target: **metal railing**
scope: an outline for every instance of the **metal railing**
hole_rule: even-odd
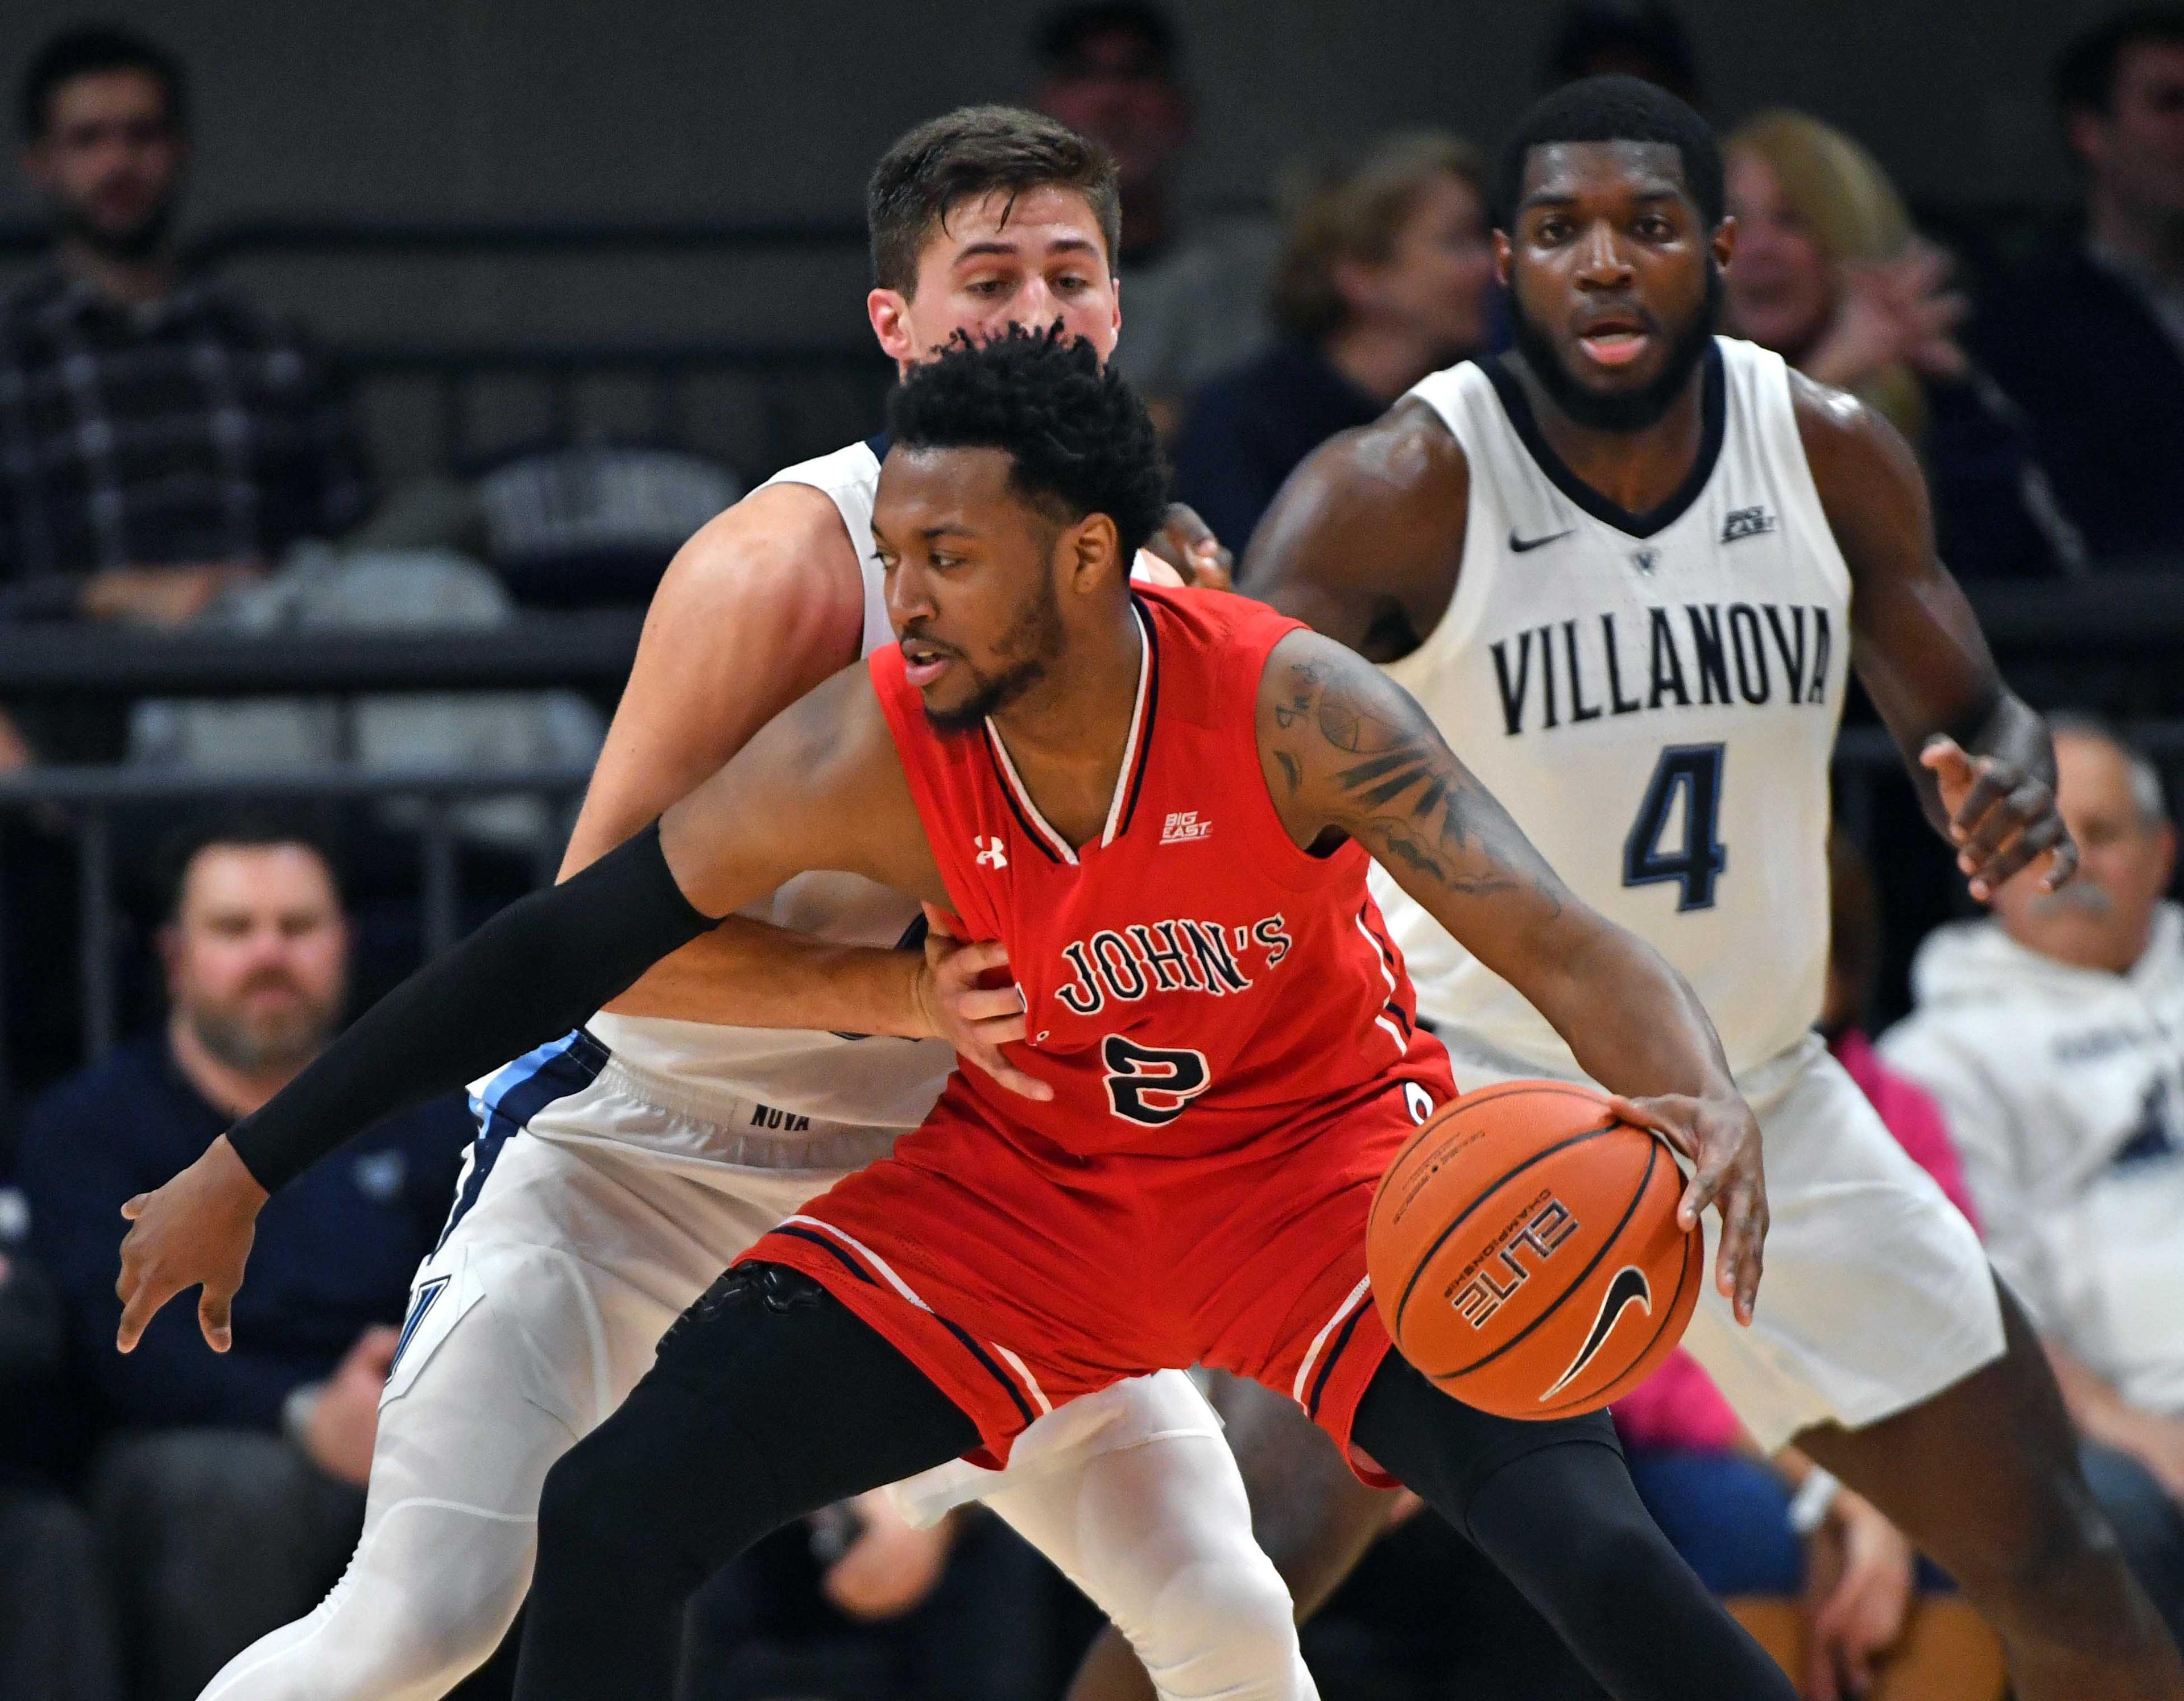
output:
[[[539,800],[560,819],[580,798],[591,774],[588,766],[402,772],[317,772],[244,775],[165,772],[128,767],[48,768],[0,778],[0,816],[36,811],[64,823],[75,842],[78,873],[77,955],[84,1051],[91,1057],[103,1057],[115,1042],[118,1001],[114,845],[116,818],[125,810],[192,807],[224,802],[405,802],[418,805],[419,929],[428,957],[456,942],[462,901],[454,811],[458,804],[515,797]],[[532,850],[533,884],[549,885],[556,874],[563,846],[559,833],[538,840]],[[15,970],[0,959],[0,989]]]
[[[611,697],[627,677],[642,622],[636,613],[529,615],[490,633],[154,637],[98,627],[0,627],[0,702],[533,689],[580,685]],[[415,804],[420,932],[429,951],[453,942],[463,906],[454,816],[460,806],[482,799],[529,796],[563,808],[579,799],[589,773],[577,768],[362,773],[336,769],[283,775],[236,775],[120,767],[35,769],[0,778],[0,820],[36,813],[72,836],[81,875],[76,924],[85,1048],[96,1056],[113,1044],[116,1017],[114,823],[125,811],[234,800]],[[2114,701],[2116,680],[2136,672],[2162,712],[2130,717],[2129,728],[2164,766],[2184,764],[2184,697],[2173,659],[2184,650],[2184,572],[2058,583],[1971,585],[1970,596],[2007,669],[2035,661],[2080,687],[2053,694],[2053,701]],[[1903,784],[1900,756],[1880,728],[1846,728],[1836,751],[1836,812],[1856,837],[1869,843],[1881,787]],[[561,849],[558,842],[537,846],[532,878],[550,881]],[[0,961],[0,984],[18,968]]]

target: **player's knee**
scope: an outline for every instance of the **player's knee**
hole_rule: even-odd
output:
[[[1219,1697],[1228,1701],[1286,1701],[1295,1694],[1299,1663],[1291,1596],[1271,1563],[1254,1548],[1249,1553],[1196,1558],[1162,1580],[1132,1642],[1163,1693],[1178,1698]]]
[[[649,1572],[672,1544],[644,1538],[644,1531],[656,1532],[670,1524],[671,1485],[648,1457],[640,1440],[611,1420],[566,1453],[549,1470],[542,1489],[538,1514],[540,1560],[605,1576],[628,1576],[627,1567]]]

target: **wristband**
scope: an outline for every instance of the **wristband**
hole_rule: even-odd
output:
[[[1786,1519],[1791,1531],[1801,1538],[1809,1536],[1822,1525],[1841,1491],[1843,1484],[1827,1470],[1814,1465],[1791,1498]]]

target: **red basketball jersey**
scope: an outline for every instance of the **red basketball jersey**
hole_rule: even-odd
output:
[[[966,1063],[947,1096],[1007,1137],[1082,1152],[1212,1155],[1290,1128],[1302,1135],[1388,1079],[1408,1051],[1416,1017],[1412,989],[1365,884],[1368,854],[1352,841],[1325,857],[1300,850],[1280,824],[1259,765],[1256,704],[1268,653],[1300,624],[1239,594],[1138,587],[1133,601],[1144,639],[1137,701],[1117,789],[1102,834],[1077,850],[1041,818],[995,726],[944,733],[929,722],[894,644],[872,653],[871,672],[942,877],[970,938],[1002,940],[1028,1007],[1028,1051],[1017,1062],[1056,1089],[1044,1104],[1008,1092]]]

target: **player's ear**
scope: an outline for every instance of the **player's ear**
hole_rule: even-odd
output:
[[[1739,234],[1739,226],[1734,216],[1724,215],[1714,229],[1710,241],[1715,264],[1724,268],[1730,265]]]
[[[1063,548],[1067,553],[1066,566],[1071,588],[1082,594],[1094,590],[1107,581],[1128,578],[1128,567],[1122,564],[1118,534],[1112,516],[1096,512],[1087,516],[1063,533]]]
[[[1491,234],[1496,279],[1499,285],[1505,291],[1510,287],[1513,246],[1511,238],[1505,231],[1496,228]]]
[[[867,295],[868,320],[882,349],[902,368],[914,363],[918,355],[911,326],[908,299],[899,291],[884,287],[875,287]]]

